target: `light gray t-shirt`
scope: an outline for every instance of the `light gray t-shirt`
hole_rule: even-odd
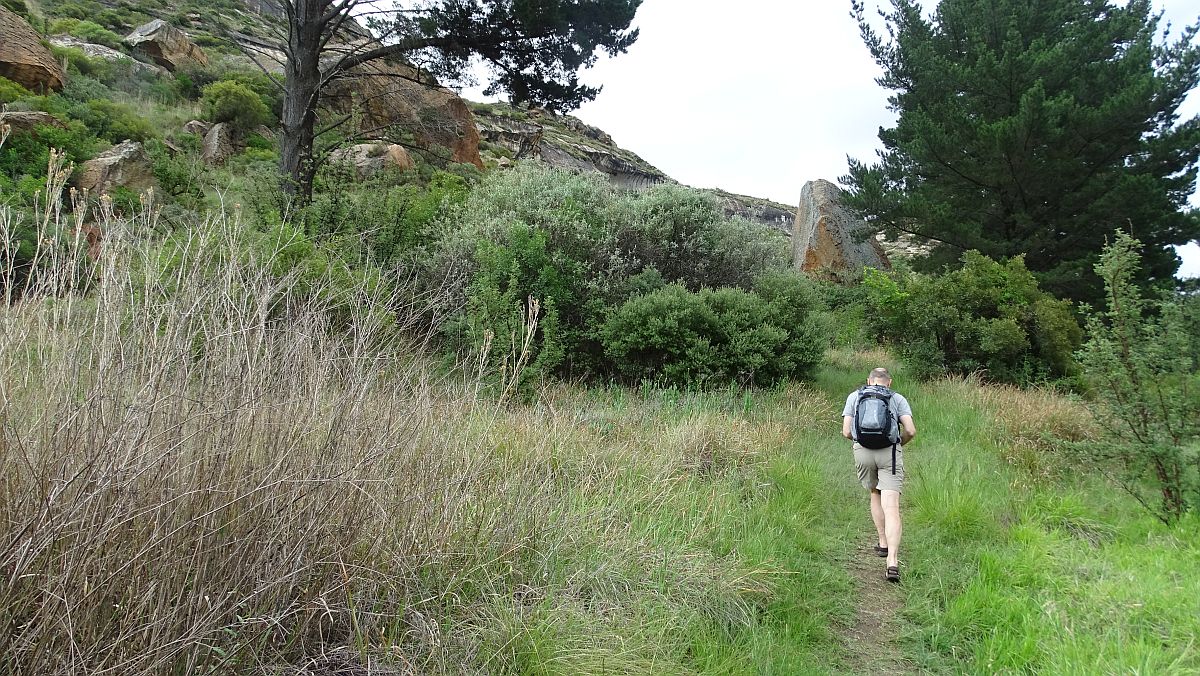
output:
[[[893,392],[890,407],[896,417],[898,425],[900,417],[913,415],[911,406],[905,397],[897,392]],[[843,417],[853,417],[859,396],[859,392],[857,389],[849,394],[843,412]],[[852,436],[855,434],[854,425],[851,425],[851,432]]]

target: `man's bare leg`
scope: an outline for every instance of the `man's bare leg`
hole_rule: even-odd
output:
[[[884,529],[888,550],[886,566],[890,567],[898,565],[898,553],[900,545],[902,532],[902,526],[899,503],[900,493],[893,490],[883,490],[880,495],[884,517]]]
[[[888,547],[888,543],[885,532],[885,515],[881,499],[881,492],[877,489],[870,489],[870,510],[873,521],[877,530],[879,547],[884,548]]]

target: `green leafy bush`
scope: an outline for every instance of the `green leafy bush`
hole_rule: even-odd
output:
[[[116,143],[126,140],[144,141],[158,136],[157,130],[143,117],[137,114],[129,105],[106,99],[95,99],[70,107],[69,114],[74,118],[81,121],[100,138]]]
[[[216,123],[227,122],[244,131],[252,129],[267,122],[270,118],[270,112],[259,95],[242,83],[230,80],[220,80],[204,87],[201,99],[205,119]]]
[[[16,83],[1,76],[0,77],[0,104],[8,104],[26,98],[32,97],[33,93]]]
[[[611,311],[634,296],[674,282],[694,291],[705,287],[736,286],[748,291],[763,273],[787,268],[787,240],[777,232],[726,219],[711,196],[679,186],[659,186],[640,192],[619,191],[600,176],[521,166],[514,170],[488,176],[464,201],[438,222],[441,233],[422,274],[433,291],[447,286],[461,309],[446,326],[452,345],[467,353],[479,353],[482,337],[507,331],[510,325],[487,327],[499,317],[520,317],[526,315],[526,298],[538,298],[547,317],[553,311],[553,354],[562,356],[538,360],[537,365],[571,377],[604,376],[615,371],[598,336]],[[535,336],[535,349],[545,336]]]
[[[100,58],[92,58],[88,56],[81,50],[76,48],[52,46],[50,50],[57,61],[66,63],[68,75],[76,74],[90,76],[103,81],[109,76],[112,66],[110,62]]]
[[[729,288],[691,292],[676,283],[632,299],[616,309],[601,331],[606,355],[618,372],[631,381],[649,380],[675,385],[699,385],[724,384],[732,381],[747,385],[769,385],[784,379],[805,377],[821,359],[825,338],[812,313],[820,306],[807,280],[794,275],[777,274],[763,279],[759,293]]]
[[[1076,371],[1072,355],[1083,335],[1068,303],[1043,293],[1019,256],[1003,264],[973,251],[964,255],[962,268],[939,275],[920,275],[899,267],[892,275],[869,269],[863,279],[871,301],[866,320],[879,338],[894,345],[918,377],[982,372],[989,380],[1020,384],[1068,378]]]
[[[1119,231],[1114,242],[1106,247],[1095,270],[1105,283],[1106,309],[1099,311],[1086,310],[1089,339],[1078,354],[1106,435],[1099,441],[1076,445],[1074,451],[1102,469],[1160,519],[1169,524],[1200,505],[1200,374],[1196,371],[1194,299],[1157,299],[1144,297],[1136,282],[1141,269],[1141,242]]]
[[[70,18],[60,18],[51,22],[48,29],[51,34],[68,34],[91,43],[103,45],[115,49],[120,49],[122,45],[122,40],[121,36],[90,20]]]
[[[28,9],[24,0],[0,0],[0,7],[3,7],[8,10],[23,17],[28,16]]]
[[[41,126],[32,131],[14,131],[0,150],[0,194],[7,198],[13,198],[18,205],[28,205],[36,192],[44,189],[50,149],[57,148],[64,151],[68,160],[78,163],[90,158],[97,148],[97,140],[80,122],[68,122],[66,130],[51,126]]]
[[[166,194],[178,199],[189,206],[198,206],[203,194],[201,183],[204,167],[199,158],[199,139],[193,136],[186,136],[178,141],[185,148],[185,152],[177,154],[171,152],[162,141],[155,139],[148,140],[145,144],[145,149],[151,161],[152,170],[159,185]]]

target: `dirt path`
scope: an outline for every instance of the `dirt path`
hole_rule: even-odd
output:
[[[869,545],[856,549],[847,565],[855,580],[859,599],[854,620],[844,636],[846,647],[852,658],[851,671],[856,674],[905,674],[916,673],[914,667],[902,658],[897,639],[899,635],[899,612],[904,602],[900,588],[884,579],[884,559],[877,557]]]

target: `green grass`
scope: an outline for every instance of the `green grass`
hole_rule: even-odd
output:
[[[1194,673],[1200,669],[1196,640],[1200,622],[1200,550],[1197,518],[1167,529],[1089,471],[1068,473],[1068,481],[1033,480],[1004,459],[1003,412],[963,394],[975,386],[959,382],[911,383],[899,368],[897,385],[912,401],[921,435],[908,449],[909,483],[903,499],[906,535],[901,557],[905,573],[896,646],[877,648],[900,651],[904,663],[932,673]],[[864,602],[847,565],[873,538],[863,492],[854,481],[848,449],[838,435],[837,408],[873,363],[844,356],[820,372],[816,384],[825,402],[806,406],[802,417],[789,421],[788,393],[757,393],[735,413],[752,425],[768,422],[793,426],[787,440],[760,464],[717,479],[696,480],[648,494],[637,478],[616,487],[612,502],[628,500],[629,536],[677,554],[697,547],[714,561],[734,560],[764,585],[748,598],[749,608],[697,611],[681,591],[664,584],[655,605],[636,599],[625,620],[607,628],[618,635],[642,623],[657,628],[638,636],[644,660],[612,673],[646,673],[645,651],[661,656],[654,670],[663,673],[746,674],[844,673],[855,670],[854,647],[845,639],[857,605]],[[687,418],[699,412],[739,408],[732,398],[695,396],[688,402],[638,403],[658,416]],[[522,665],[511,673],[557,673],[546,664],[571,664],[563,673],[591,673],[597,654],[579,648],[576,662],[563,654]],[[592,394],[593,411],[620,406],[623,393]],[[570,635],[557,615],[546,624]],[[595,565],[573,559],[562,564],[577,569]]]

